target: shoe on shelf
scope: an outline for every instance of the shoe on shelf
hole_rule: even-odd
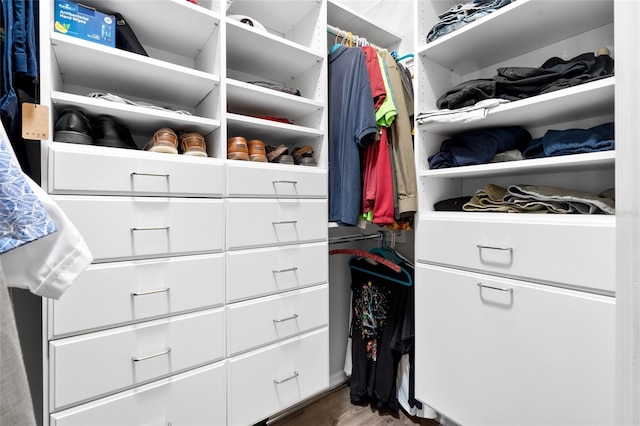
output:
[[[145,150],[153,152],[167,153],[172,154],[178,154],[178,138],[175,132],[169,128],[165,127],[156,131],[153,136],[145,146]]]
[[[274,159],[273,161],[274,163],[287,164],[294,164],[294,161],[293,156],[286,154],[282,154]]]
[[[230,137],[227,142],[227,159],[236,160],[249,161],[249,152],[247,142],[244,137]]]
[[[269,162],[280,162],[275,160],[282,155],[287,155],[288,153],[288,148],[286,145],[282,144],[277,147],[270,146],[266,146],[267,157]]]
[[[179,144],[181,153],[184,155],[207,157],[206,145],[204,137],[200,134],[195,132],[181,132],[179,138]]]
[[[295,164],[301,165],[312,166],[316,166],[317,164],[313,157],[314,152],[312,146],[305,146],[299,147],[293,150],[292,154]]]
[[[117,121],[113,117],[106,115],[101,115],[97,117],[95,124],[94,137],[94,143],[97,145],[109,147],[131,149],[138,149],[138,147],[134,141],[130,132],[129,129]]]
[[[266,151],[264,142],[260,140],[255,139],[249,141],[248,144],[249,157],[250,161],[267,162]]]
[[[61,111],[54,127],[54,141],[75,143],[93,145],[93,124],[87,116],[82,110],[72,107],[67,107]]]

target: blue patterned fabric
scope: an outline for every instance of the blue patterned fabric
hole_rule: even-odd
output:
[[[0,137],[0,254],[22,245],[33,241],[57,231],[56,225],[50,217],[41,201],[31,189],[13,153],[7,146],[9,142]]]

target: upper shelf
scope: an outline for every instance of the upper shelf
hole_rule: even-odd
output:
[[[117,94],[126,94],[130,96],[193,108],[199,104],[219,83],[219,76],[181,66],[114,48],[108,47],[62,34],[51,32],[50,36],[55,58],[64,83]],[[174,89],[167,95],[167,87]],[[165,98],[159,98],[162,93]]]
[[[419,44],[418,55],[434,62],[460,75],[464,75],[474,70],[481,69],[508,59],[613,22],[614,1],[610,0],[544,1],[536,0],[518,0],[478,20],[460,28],[425,45],[426,39],[417,40]]]
[[[211,36],[213,29],[220,24],[220,15],[200,5],[196,5],[184,0],[157,1],[152,3],[145,1],[117,0],[82,0],[82,4],[88,5],[106,13],[118,13],[122,14],[128,25],[132,28],[140,42],[144,45],[156,48],[163,51],[190,58],[197,58],[201,50]]]
[[[234,70],[251,71],[255,75],[275,82],[289,82],[293,78],[300,76],[303,72],[314,66],[323,62],[324,56],[323,52],[311,49],[283,38],[278,37],[233,20],[227,20],[227,67]]]
[[[419,124],[420,130],[445,135],[451,135],[464,131],[468,131],[483,128],[497,127],[517,124],[524,127],[533,128],[554,123],[560,123],[580,118],[597,117],[614,113],[615,77],[608,77],[602,79],[568,88],[499,105],[489,110],[485,118],[468,122],[460,122],[442,123],[436,122]]]
[[[402,37],[382,27],[371,22],[369,19],[334,0],[329,0],[327,4],[327,24],[338,27],[342,30],[351,32],[355,35],[366,38],[371,43],[381,47],[395,49],[402,39]]]

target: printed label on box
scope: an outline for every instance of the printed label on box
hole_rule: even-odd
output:
[[[56,0],[55,7],[54,30],[60,33],[114,47],[115,45],[115,16],[102,13],[84,5],[64,0]]]

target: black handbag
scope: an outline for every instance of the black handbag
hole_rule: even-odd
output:
[[[145,56],[149,56],[144,48],[136,36],[133,30],[126,21],[122,15],[118,13],[114,13],[116,20],[116,47],[120,49]]]

